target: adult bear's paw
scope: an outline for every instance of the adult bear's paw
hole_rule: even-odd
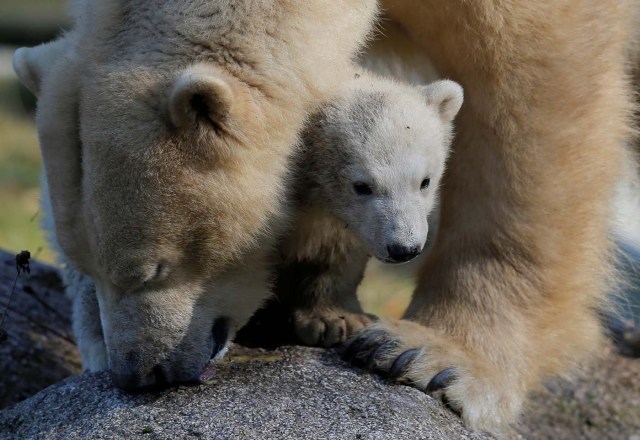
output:
[[[344,342],[356,332],[377,318],[371,314],[347,312],[341,309],[324,309],[302,310],[294,310],[293,317],[294,329],[296,337],[305,345],[312,346],[330,347]]]
[[[358,332],[344,351],[343,358],[357,365],[415,387],[441,399],[447,406],[462,417],[467,427],[472,430],[486,431],[499,434],[518,417],[525,395],[519,374],[502,370],[477,353],[466,350],[455,340],[419,324],[405,320],[395,321],[384,320],[373,324]]]

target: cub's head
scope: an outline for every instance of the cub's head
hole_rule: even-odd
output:
[[[421,252],[426,242],[428,229],[427,218],[436,201],[438,186],[443,173],[452,135],[452,122],[461,107],[463,99],[462,88],[455,82],[444,80],[420,87],[410,87],[385,80],[360,78],[343,97],[327,105],[310,130],[310,159],[315,186],[332,212],[343,220],[366,244],[372,255],[385,262],[396,263],[409,261]]]

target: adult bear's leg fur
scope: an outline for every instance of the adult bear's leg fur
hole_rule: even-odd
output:
[[[403,321],[376,323],[365,330],[346,350],[345,356],[375,360],[374,365],[430,391],[443,389],[450,404],[460,410],[469,428],[498,432],[519,415],[526,391],[548,376],[565,372],[599,344],[602,333],[595,309],[604,305],[610,272],[609,207],[630,133],[632,106],[624,55],[631,24],[631,5],[624,1],[549,0],[540,2],[387,0],[387,13],[402,25],[426,49],[441,75],[461,83],[465,89],[465,103],[457,120],[457,136],[443,188],[440,232],[435,248],[420,271],[418,286]]]

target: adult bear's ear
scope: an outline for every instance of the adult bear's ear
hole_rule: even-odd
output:
[[[223,73],[213,66],[201,64],[187,69],[174,83],[169,96],[169,115],[174,126],[180,128],[204,122],[208,122],[217,128],[224,127],[226,120],[241,106],[242,102],[240,90],[241,84],[238,80],[229,75]]]
[[[82,263],[81,269],[86,270],[90,263],[87,253],[89,248],[82,209],[83,202],[82,191],[82,147],[80,137],[79,111],[81,62],[68,42],[66,51],[57,53],[61,56],[59,62],[28,64],[32,54],[38,55],[38,48],[34,48],[35,52],[25,52],[18,57],[18,70],[23,66],[30,67],[39,90],[36,118],[48,190],[55,226],[55,238],[67,257],[78,263]],[[49,47],[58,51],[62,46],[55,45]],[[51,51],[45,57],[52,61]]]
[[[13,69],[23,84],[32,92],[36,95],[39,95],[40,88],[44,75],[53,68],[56,62],[62,59],[67,48],[68,41],[68,37],[62,37],[58,39],[32,48],[20,48],[15,51],[13,58]]]
[[[463,102],[463,88],[457,83],[450,80],[441,80],[422,87],[424,95],[426,96],[427,104],[434,106],[438,109],[439,114],[444,122],[450,122],[454,119],[461,107]]]

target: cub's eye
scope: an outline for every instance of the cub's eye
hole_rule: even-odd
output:
[[[353,185],[353,189],[357,195],[371,195],[373,192],[370,186],[367,184],[363,182],[355,182]]]
[[[420,189],[423,190],[429,187],[430,183],[430,179],[428,178],[426,178],[421,182]]]

